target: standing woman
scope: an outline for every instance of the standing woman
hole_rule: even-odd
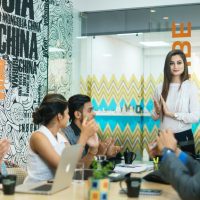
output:
[[[199,121],[200,115],[198,92],[197,88],[192,81],[189,80],[188,68],[185,54],[180,50],[171,50],[167,55],[165,60],[164,71],[164,82],[158,86],[155,92],[154,99],[154,110],[152,116],[154,120],[161,119],[161,124],[160,126],[161,130],[166,129],[171,129],[175,134],[175,138],[176,138],[181,149],[192,154],[195,154],[195,150],[194,139],[192,131],[192,123],[195,123]]]
[[[60,128],[65,128],[67,124],[69,119],[68,110],[68,104],[66,100],[62,95],[58,94],[47,94],[44,98],[40,106],[33,113],[33,122],[40,125],[40,127],[37,131],[33,132],[30,138],[29,146],[28,161],[28,165],[27,169],[28,171],[28,175],[24,182],[28,184],[41,181],[45,181],[53,178],[55,174],[56,169],[60,160],[60,156],[67,142],[65,138],[59,132]],[[78,142],[80,144],[83,146],[83,150],[87,140],[90,137],[96,133],[96,125],[93,120],[88,122],[84,121],[83,123],[83,127],[81,136]]]

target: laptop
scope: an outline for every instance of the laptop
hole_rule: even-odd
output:
[[[23,184],[16,186],[15,191],[16,192],[21,193],[25,193],[42,194],[47,195],[55,193],[64,189],[65,189],[71,185],[72,180],[77,163],[80,157],[80,151],[81,145],[74,145],[67,147],[63,150],[59,164],[57,168],[55,176],[53,181],[48,181],[53,183],[49,183],[45,181],[37,183],[31,184]]]

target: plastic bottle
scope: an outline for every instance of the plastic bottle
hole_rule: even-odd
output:
[[[143,154],[142,161],[149,161],[149,155],[145,147],[143,150]]]

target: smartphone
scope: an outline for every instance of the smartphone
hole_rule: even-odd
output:
[[[154,195],[158,196],[161,195],[162,191],[163,190],[157,189],[140,189],[140,195]]]
[[[117,173],[115,172],[110,174],[109,173],[108,178],[109,178],[111,182],[115,182],[124,180],[126,177],[126,175],[129,173]]]

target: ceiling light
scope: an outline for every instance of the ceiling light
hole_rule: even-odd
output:
[[[133,35],[136,36],[143,35],[143,33],[124,33],[120,34],[117,34],[117,36],[129,36]]]
[[[157,11],[153,9],[150,10],[151,13],[155,13]]]
[[[154,47],[165,46],[169,46],[169,43],[162,41],[150,41],[148,42],[140,42],[140,44],[144,45],[142,46],[150,47]]]
[[[162,18],[165,20],[168,20],[169,18],[170,17],[166,16]]]
[[[79,36],[75,38],[79,39],[86,39],[88,37],[84,36]]]
[[[108,53],[103,54],[104,57],[112,57],[112,54]]]

